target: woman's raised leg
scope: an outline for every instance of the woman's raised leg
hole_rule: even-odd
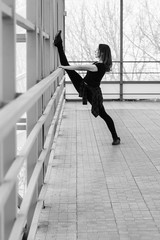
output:
[[[58,49],[59,57],[61,65],[68,66],[69,64],[69,63],[65,54],[62,43],[61,35],[61,31],[59,31],[55,38],[54,44],[57,48]],[[72,70],[65,70],[69,76],[74,86],[79,93],[79,91],[80,87],[83,80],[83,79],[76,71]]]

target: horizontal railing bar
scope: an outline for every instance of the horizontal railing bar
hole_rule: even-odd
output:
[[[134,61],[129,60],[125,60],[122,62],[127,63],[160,63],[160,61],[159,60],[155,61],[150,61],[148,60],[149,61],[138,60],[140,61],[136,60],[132,60]],[[95,61],[80,60],[76,61],[72,60],[69,60],[69,63],[92,63]],[[116,63],[120,63],[121,61],[114,60],[111,62]]]
[[[6,201],[7,200],[12,189],[16,180],[17,180],[17,176],[21,168],[31,149],[42,127],[42,126],[46,120],[54,102],[55,101],[59,91],[64,81],[64,79],[62,79],[61,82],[61,84],[57,89],[51,100],[49,102],[45,110],[43,115],[40,118],[37,123],[32,130],[27,139],[26,142],[21,151],[13,163],[6,175],[0,187],[0,196],[2,196],[0,199],[0,210],[4,208],[3,207]]]
[[[22,43],[20,42],[26,42],[26,34],[16,34],[16,42],[20,43],[18,42]]]
[[[18,14],[16,14],[16,21],[17,25],[27,30],[34,31],[35,31],[36,28],[34,24],[27,19],[23,17]]]
[[[160,84],[160,81],[123,81],[123,84]],[[112,81],[104,79],[101,81],[101,85],[110,84],[120,84],[120,81],[114,81],[116,80]],[[72,86],[72,82],[70,80],[66,80],[68,81],[64,81],[68,84],[71,84]]]
[[[155,93],[154,91],[154,93],[150,93],[146,92],[147,93],[122,93],[125,95],[160,95],[160,91],[159,93]],[[79,98],[77,93],[66,93],[66,97],[67,95],[71,96],[69,95],[73,96],[77,96],[78,98],[79,99],[81,100],[80,96]],[[115,93],[113,92],[111,93],[103,93],[103,95],[116,95],[114,94],[119,95],[119,93]]]
[[[125,95],[160,95],[160,91],[159,93],[150,93],[146,92],[148,93],[122,93]],[[78,96],[76,97],[81,100],[80,96],[79,98],[78,95],[79,94],[73,93],[66,93],[66,97],[67,95],[71,96],[69,95],[74,96]],[[115,93],[117,92],[113,93],[115,92],[111,93],[103,93],[103,95],[119,95],[119,93]]]
[[[145,74],[160,74],[160,72],[154,72],[156,71],[152,72],[135,72],[137,71],[133,72],[125,72],[124,70],[123,74],[125,75],[126,74],[130,75],[130,74],[134,75],[135,74],[142,74],[140,75]],[[113,75],[115,74],[120,75],[120,72],[109,71],[111,72],[107,73],[105,74],[108,75],[106,74]],[[79,71],[77,72],[81,75],[86,74],[87,71]]]
[[[16,13],[15,16],[16,14],[16,24],[24,29],[28,30],[29,31],[34,31],[36,30],[37,32],[38,33],[40,32],[38,27],[37,30],[36,27],[32,22],[31,22],[27,19]],[[1,3],[3,15],[5,17],[11,17],[11,18],[13,17],[13,13],[11,8],[5,4],[3,3]],[[17,34],[17,42],[26,42],[26,34]],[[43,36],[47,39],[49,39],[49,34],[48,34],[44,32],[43,31]]]
[[[24,125],[19,125],[19,123],[16,127],[16,130],[26,130],[26,125],[22,124]]]
[[[28,140],[19,155],[27,157],[32,147],[32,146],[36,139],[42,127],[42,126],[45,122],[49,114],[53,104],[56,99],[58,93],[64,81],[64,78],[63,78],[60,83],[60,86],[58,86],[53,96],[50,101],[49,101],[45,110],[43,114],[40,118],[37,123],[32,130],[29,136],[28,135]]]
[[[6,3],[1,2],[1,10],[4,17],[12,17],[13,16],[12,9],[12,8],[5,4]]]
[[[58,122],[56,131],[55,135],[51,149],[51,151],[48,164],[46,175],[44,180],[44,184],[40,192],[38,200],[36,206],[34,214],[31,225],[28,236],[28,239],[33,240],[35,239],[35,236],[38,225],[39,216],[42,208],[44,204],[44,197],[46,193],[48,186],[47,184],[50,178],[51,173],[52,169],[52,163],[55,151],[56,143],[60,127],[60,122],[61,124],[62,117],[65,101],[65,99],[63,102],[62,109],[60,113],[58,118]]]
[[[16,17],[16,24],[21,27],[29,31],[35,31],[36,29],[37,33],[39,33],[39,29],[37,27],[37,30],[35,24],[34,24],[30,21],[27,19],[16,13],[15,15]],[[3,13],[3,17],[8,17],[13,18],[13,13],[12,8],[8,6],[4,3],[2,1],[1,5],[2,13]],[[44,36],[47,38],[49,38],[49,34],[48,34],[44,32]],[[25,40],[25,39],[26,38],[22,39]]]
[[[123,95],[154,95],[152,96],[156,95],[160,95],[160,93],[123,93]],[[119,93],[103,93],[103,95],[119,95]],[[70,93],[69,95],[71,95]]]
[[[133,61],[127,60],[122,61],[125,63],[160,63],[160,61],[159,60],[155,61],[148,61],[150,60],[146,61],[141,60],[137,61],[139,60],[134,61],[133,59]],[[121,61],[117,61],[115,62],[119,62]]]
[[[123,74],[125,75],[126,74],[133,74],[131,75],[138,74],[160,74],[160,72],[125,72],[124,70]],[[115,72],[111,71],[111,72],[105,74],[107,75],[108,74],[112,75],[115,74],[120,75],[120,72]],[[87,72],[85,71],[80,71],[82,72],[78,71],[80,74],[84,74]]]
[[[160,91],[159,93],[151,93],[145,92],[147,93],[123,93],[123,95],[160,95]]]
[[[17,178],[17,174],[15,177],[15,172],[19,173],[20,169],[22,166],[24,162],[24,161],[23,157],[19,156],[18,156],[11,166],[6,175],[3,182],[0,187],[0,192],[1,196],[0,201],[0,212],[2,211],[7,200],[14,185]],[[13,170],[14,168],[14,172]]]
[[[16,34],[16,42],[24,42],[25,44],[26,40],[26,34],[25,33],[23,34]],[[51,36],[47,33],[43,31],[42,34],[42,35],[45,39],[49,39],[50,37]],[[36,33],[39,34],[39,30],[37,29],[38,32]]]
[[[58,68],[58,69],[51,74],[47,77],[42,80],[31,88],[25,93],[21,95],[17,98],[8,104],[0,110],[0,120],[1,118],[0,127],[0,140],[9,133],[9,132],[16,123],[20,117],[34,105],[40,97],[46,90],[56,79],[60,74],[62,70]],[[7,125],[7,129],[6,127]]]
[[[101,86],[103,83],[103,85],[108,84],[120,84],[120,81],[112,81],[104,80],[104,78],[101,82]],[[74,84],[70,81],[72,80],[68,80],[66,81],[65,81],[67,85],[69,84],[70,85]]]
[[[18,121],[18,123],[26,123],[26,118],[20,118]]]
[[[125,72],[124,70],[123,74],[160,74],[160,72]],[[119,74],[121,73],[117,72],[115,72]]]
[[[160,84],[160,81],[123,81],[123,84]]]
[[[82,98],[77,95],[79,94],[73,93],[66,93],[66,97],[67,95],[71,96],[70,95],[72,96],[76,96],[78,100],[79,99],[81,102]],[[103,95],[119,95],[119,93],[103,93]],[[67,98],[67,100],[68,100],[68,99]]]
[[[56,112],[56,117],[57,119],[53,118],[53,121],[51,125],[49,130],[50,134],[48,134],[46,138],[47,146],[45,146],[40,155],[36,165],[33,171],[30,181],[28,185],[27,192],[22,202],[18,216],[16,220],[12,229],[11,236],[10,234],[9,240],[19,240],[22,235],[28,213],[29,208],[31,203],[32,197],[34,193],[37,182],[37,180],[40,174],[44,161],[50,150],[53,142],[54,134],[54,129],[57,121],[58,121],[58,117],[60,113],[61,108],[64,100],[64,94],[65,90],[63,90],[59,102]]]

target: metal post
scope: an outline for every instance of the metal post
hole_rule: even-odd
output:
[[[31,32],[28,31],[27,34],[27,89],[31,88],[33,86],[37,83],[38,77],[38,47],[38,36],[37,31]],[[27,183],[29,183],[31,177],[33,172],[33,170],[38,158],[38,139],[37,139],[32,147],[27,160]],[[28,0],[27,3],[27,19],[31,20],[37,27],[38,17],[38,0]],[[37,122],[38,118],[38,104],[36,103],[27,113],[27,134],[28,136]],[[31,207],[28,214],[28,219],[27,223],[28,227],[30,226],[36,203],[38,195],[38,182],[37,184],[34,195],[32,200]]]
[[[3,50],[2,44],[3,40],[2,42],[2,16],[1,7],[0,10],[0,85],[1,86],[3,77],[2,76],[2,68],[3,70],[2,61],[2,48]],[[0,86],[0,108],[1,107],[3,100],[3,91],[1,87]],[[0,183],[1,181],[1,160],[0,162]],[[1,0],[0,0],[0,4],[1,4]]]
[[[43,4],[43,29],[45,33],[50,34],[50,3],[49,5],[50,0],[45,0]],[[50,40],[44,37],[44,57],[44,77],[48,76],[50,73]],[[51,89],[48,89],[44,94],[44,107],[45,109],[51,97]],[[44,125],[44,139],[46,139],[46,138],[51,121],[51,119],[49,123],[49,118]],[[44,164],[44,173],[45,175],[46,171],[48,163],[49,158],[47,157]]]
[[[42,35],[43,27],[43,13],[44,9],[43,0],[40,1],[41,7],[41,17],[40,15],[41,20],[40,33],[40,38],[41,52],[41,79],[45,78],[44,77],[44,55],[43,57],[44,53],[44,47],[43,43],[44,45],[43,38],[43,33]]]
[[[2,96],[3,96],[2,93],[2,89],[1,87],[3,82],[1,81],[3,80],[2,73],[2,68],[3,70],[2,63],[2,47],[3,49],[2,44],[2,16],[1,7],[0,10],[0,107],[1,107],[3,99]],[[0,214],[0,239],[4,239],[4,215],[2,211]],[[2,148],[0,145],[0,185],[3,180],[3,161]],[[0,1],[0,6],[1,4],[1,0]]]
[[[124,100],[123,99],[123,0],[120,0],[120,101]]]
[[[50,33],[50,71],[51,73],[54,69],[54,53],[53,48],[54,50],[53,45],[53,40],[54,36],[53,33],[54,27],[54,23],[53,19],[54,15],[53,9],[54,11],[53,6],[53,2],[54,1],[50,0],[50,26],[49,24],[50,30],[49,29]],[[51,90],[52,92],[52,89]]]
[[[1,74],[0,79],[0,101],[2,105],[10,102],[15,98],[16,88],[16,69],[15,65],[16,51],[16,37],[15,6],[15,0],[3,0],[3,3],[12,8],[12,13],[13,13],[12,17],[7,17],[3,18],[2,13],[1,14],[0,39],[1,37],[0,44],[0,55],[1,61],[0,59],[1,64],[0,69]],[[0,214],[0,239],[4,240],[8,239],[16,217],[17,213],[17,188],[16,183],[12,190],[8,199],[5,204],[3,211]],[[13,162],[15,158],[16,154],[16,130],[15,125],[7,136],[4,138],[0,144],[0,162],[1,160],[0,166],[1,170],[0,171],[0,182],[3,182],[5,176]]]
[[[42,64],[42,45],[43,41],[42,36],[42,28],[41,30],[42,24],[42,1],[39,1],[37,2],[38,6],[38,20],[37,25],[39,29],[40,33],[37,37],[38,37],[38,70],[38,80],[41,81],[42,77]],[[44,139],[43,135],[43,131],[41,130],[38,136],[38,156],[39,156],[42,150],[43,146],[43,139]],[[38,119],[40,118],[43,112],[43,95],[42,95],[38,102]],[[43,186],[44,181],[43,168],[42,170],[39,177],[38,182],[38,194],[40,191],[42,186]]]

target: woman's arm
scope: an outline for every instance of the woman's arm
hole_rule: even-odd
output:
[[[76,65],[64,66],[62,65],[58,67],[65,69],[66,70],[71,70],[86,71],[97,72],[98,70],[97,66],[93,64],[88,64],[84,65]]]

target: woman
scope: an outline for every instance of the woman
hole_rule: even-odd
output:
[[[106,112],[103,105],[103,100],[102,93],[100,88],[100,84],[105,72],[109,72],[112,66],[112,61],[111,52],[109,46],[105,44],[100,44],[96,53],[96,57],[100,60],[97,62],[92,63],[94,64],[78,65],[69,65],[68,61],[64,52],[62,43],[61,34],[61,29],[56,35],[55,37],[54,44],[58,49],[59,56],[61,65],[60,68],[64,69],[68,74],[74,86],[78,92],[79,96],[83,98],[83,104],[87,104],[87,100],[91,103],[92,107],[92,114],[96,117],[99,115],[105,122],[107,125],[109,129],[113,139],[112,145],[116,145],[120,144],[120,139],[117,134],[116,131],[114,123],[112,119]],[[87,71],[87,75],[83,78],[74,70],[78,70]]]

